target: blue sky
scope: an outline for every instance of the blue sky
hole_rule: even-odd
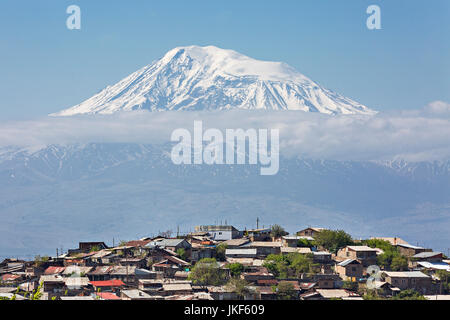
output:
[[[284,61],[321,84],[377,110],[416,109],[436,100],[450,101],[450,2],[446,0],[425,1],[403,0],[389,1],[373,0],[319,1],[307,0],[277,1],[233,0],[221,1],[105,1],[64,1],[44,0],[38,1],[3,0],[0,10],[0,119],[21,119],[41,116],[73,106],[163,55],[173,47],[185,45],[211,45],[234,50],[258,59]],[[382,15],[382,30],[369,31],[366,27],[366,8],[371,4],[380,5]],[[78,31],[66,29],[66,8],[72,4],[80,5],[82,12],[82,29]]]

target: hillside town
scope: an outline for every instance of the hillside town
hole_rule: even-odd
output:
[[[397,237],[354,239],[343,230],[330,230],[322,228],[308,227],[290,235],[279,225],[240,231],[231,225],[207,225],[196,227],[194,232],[173,237],[170,231],[155,237],[124,241],[117,245],[110,247],[103,242],[79,242],[78,247],[52,257],[38,255],[32,262],[18,259],[6,259],[0,263],[0,300],[6,300],[339,300],[373,300],[377,299],[402,300],[450,300],[450,260],[444,253],[413,245]]]

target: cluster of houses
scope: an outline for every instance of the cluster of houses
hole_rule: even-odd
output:
[[[360,291],[344,285],[352,282],[376,290],[377,294],[388,298],[410,288],[432,300],[449,299],[449,295],[442,294],[441,280],[435,275],[438,270],[450,271],[450,262],[442,253],[411,245],[399,238],[379,238],[390,242],[403,256],[408,257],[408,270],[402,271],[377,270],[377,275],[374,279],[373,269],[377,264],[377,255],[384,253],[381,249],[360,245],[349,245],[333,253],[316,246],[299,246],[300,240],[312,241],[323,229],[310,227],[291,235],[273,237],[270,229],[257,229],[240,231],[232,226],[197,226],[194,232],[182,237],[173,238],[161,237],[141,239],[122,243],[118,246],[109,247],[103,242],[81,242],[78,247],[56,257],[26,261],[7,259],[0,263],[0,298],[29,299],[39,290],[38,298],[44,300],[234,300],[240,298],[255,300],[278,299],[277,286],[282,282],[289,282],[294,293],[294,298],[299,300],[326,299],[363,300]],[[217,258],[219,244],[225,249],[222,258],[217,260],[218,269],[231,278],[229,264],[241,264],[244,268],[238,277],[246,281],[249,289],[244,298],[227,285],[210,286],[193,282],[190,275],[196,263],[205,258]],[[267,255],[286,255],[294,253],[309,255],[320,268],[317,272],[303,274],[297,278],[279,279],[264,266]]]

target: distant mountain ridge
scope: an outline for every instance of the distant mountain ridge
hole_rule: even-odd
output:
[[[220,218],[226,219],[238,227],[252,226],[257,216],[267,225],[279,223],[291,232],[308,225],[345,229],[356,237],[381,236],[397,236],[442,251],[450,239],[448,232],[450,224],[450,161],[410,163],[402,161],[385,162],[317,160],[280,157],[280,171],[276,176],[261,177],[258,166],[243,165],[229,166],[188,165],[176,166],[170,160],[170,145],[149,145],[129,143],[88,143],[90,144],[54,145],[30,150],[13,147],[0,149],[0,220],[0,252],[5,255],[18,253],[33,254],[53,252],[53,248],[61,244],[66,248],[82,241],[142,238],[165,228],[174,230],[179,224],[185,232],[197,224],[208,224]]]
[[[255,60],[232,50],[221,49],[213,46],[201,47],[195,46],[173,48],[159,60],[137,71],[115,84],[106,88],[87,100],[73,107],[51,115],[54,116],[70,116],[82,114],[111,114],[122,111],[144,110],[153,111],[180,110],[217,110],[240,109],[295,110],[330,114],[362,114],[371,115],[377,113],[363,105],[323,87],[303,75],[285,63]]]

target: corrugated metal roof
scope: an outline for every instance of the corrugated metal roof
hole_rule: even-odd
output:
[[[104,281],[90,281],[91,284],[96,287],[115,287],[124,286],[125,284],[120,280],[108,280]]]
[[[442,255],[442,253],[440,252],[422,252],[417,254],[416,254],[412,257],[415,258],[430,258],[435,256]]]
[[[355,264],[360,264],[357,260],[353,259],[347,259],[337,264],[338,266],[342,266],[344,267],[350,264],[357,263]]]
[[[225,254],[226,255],[256,255],[257,253],[257,249],[250,248],[248,249],[226,249]]]
[[[395,277],[422,278],[429,278],[429,276],[419,271],[384,271],[385,274],[390,277]]]
[[[189,283],[177,283],[173,284],[163,284],[163,290],[166,291],[191,291],[192,289],[191,284]]]
[[[360,246],[347,246],[347,248],[352,250],[355,251],[376,251],[374,252],[378,251],[377,249],[366,246],[362,246],[364,245]]]

